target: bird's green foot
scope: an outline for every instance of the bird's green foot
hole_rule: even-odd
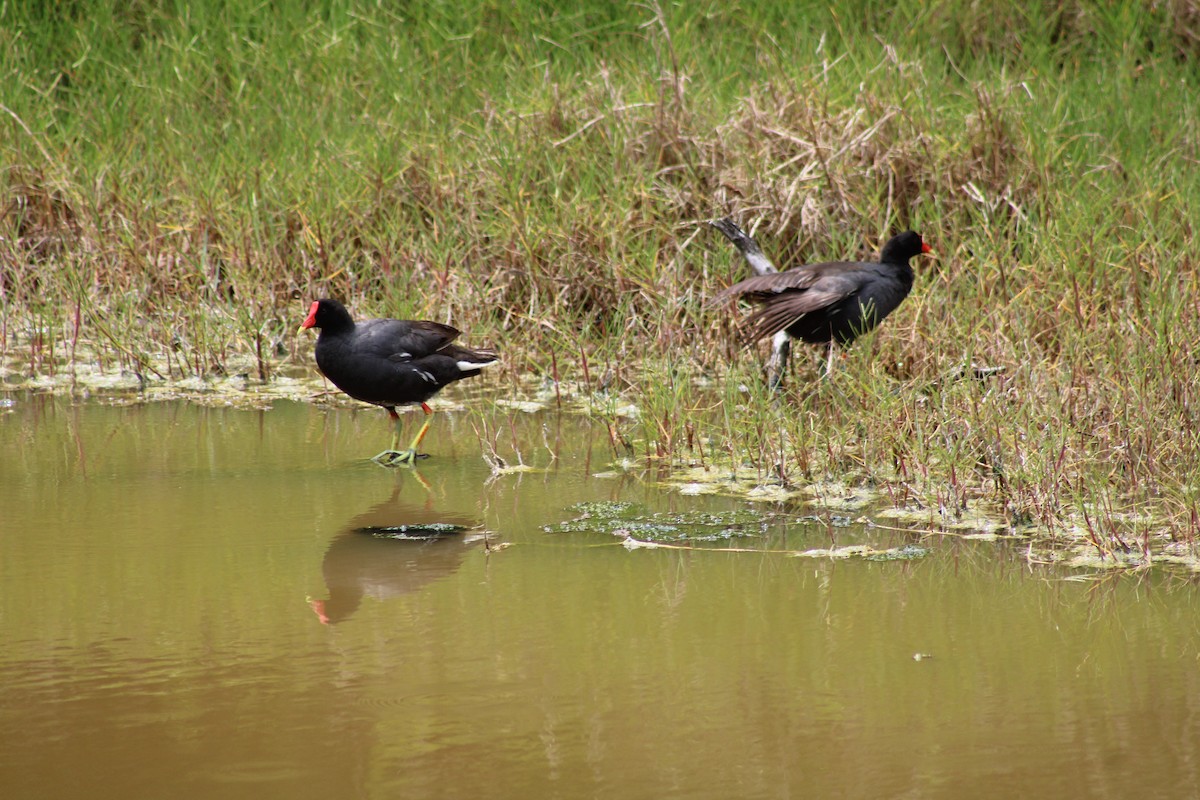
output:
[[[383,466],[391,467],[400,466],[411,466],[415,464],[418,459],[428,458],[427,454],[418,454],[415,449],[399,450],[390,449],[382,452],[371,458],[371,460]]]

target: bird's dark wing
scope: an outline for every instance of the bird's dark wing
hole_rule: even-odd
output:
[[[791,326],[803,316],[836,306],[860,291],[869,272],[864,268],[869,265],[851,262],[830,262],[800,267],[780,273],[753,277],[727,288],[713,299],[735,297],[747,300],[759,307],[740,325],[743,338],[748,343],[770,336]]]
[[[739,326],[743,341],[748,344],[773,335],[789,327],[808,314],[820,311],[842,302],[851,296],[852,292],[821,291],[811,289],[800,291],[785,291],[770,296],[758,303],[756,310],[747,317]]]
[[[808,268],[798,268],[789,271],[758,276],[747,279],[726,288],[713,297],[714,303],[733,298],[742,298],[752,301],[758,301],[788,290],[806,290],[820,277],[818,272]]]
[[[358,323],[356,345],[359,351],[398,362],[404,362],[422,358],[444,348],[459,336],[459,331],[451,326],[431,321],[414,321],[379,319]]]

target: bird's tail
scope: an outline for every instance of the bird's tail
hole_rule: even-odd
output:
[[[460,371],[474,373],[499,363],[500,359],[498,351],[489,348],[475,349],[452,345],[441,352],[455,359]]]
[[[709,224],[720,232],[736,247],[757,277],[777,273],[778,270],[771,260],[765,256],[756,241],[746,233],[730,218],[722,218],[715,220],[710,220]],[[735,295],[727,289],[718,293],[708,301],[707,305],[711,307],[726,301]]]
[[[746,233],[729,217],[716,220],[712,220],[708,223],[718,230],[737,248],[756,275],[763,275],[775,273],[779,271],[770,259],[765,256],[756,241]]]

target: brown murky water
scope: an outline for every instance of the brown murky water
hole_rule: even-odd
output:
[[[1028,567],[1016,547],[951,539],[922,542],[930,554],[912,561],[814,560],[775,553],[713,552],[728,545],[770,551],[864,542],[879,546],[906,545],[904,536],[803,521],[811,509],[756,506],[735,499],[684,496],[657,488],[642,474],[615,473],[604,427],[554,413],[445,414],[437,419],[419,469],[388,471],[362,461],[388,439],[384,415],[279,402],[271,412],[224,410],[174,403],[118,407],[15,395],[0,415],[0,793],[11,798],[456,797],[1195,797],[1200,790],[1200,590],[1185,577],[1159,572],[1080,582],[1081,574]],[[704,542],[696,550],[627,549],[609,533],[587,531],[589,521],[545,528],[614,506],[651,526],[689,520]],[[479,454],[485,428],[545,471],[493,476]]]

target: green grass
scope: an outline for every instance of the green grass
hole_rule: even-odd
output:
[[[915,2],[680,4],[435,2],[399,12],[369,1],[189,4],[81,2],[0,5],[0,345],[10,369],[36,374],[64,368],[84,340],[90,357],[155,379],[210,375],[248,353],[265,379],[308,352],[291,337],[311,298],[342,296],[359,315],[421,316],[450,321],[505,352],[510,379],[535,372],[609,384],[643,409],[637,420],[611,420],[639,454],[673,463],[717,459],[774,480],[852,479],[885,485],[896,504],[923,504],[952,516],[981,503],[1012,522],[1089,536],[1103,552],[1194,540],[1198,518],[1194,380],[1200,325],[1193,232],[1200,200],[1199,7],[1193,3]],[[890,231],[914,226],[937,248],[937,260],[921,262],[914,297],[844,358],[832,383],[816,381],[816,355],[800,347],[787,394],[775,402],[761,386],[761,354],[734,347],[731,316],[703,303],[744,271],[731,248],[702,222],[728,213],[750,228],[780,266],[873,252]],[[1005,369],[987,381],[941,379],[969,362]]]

